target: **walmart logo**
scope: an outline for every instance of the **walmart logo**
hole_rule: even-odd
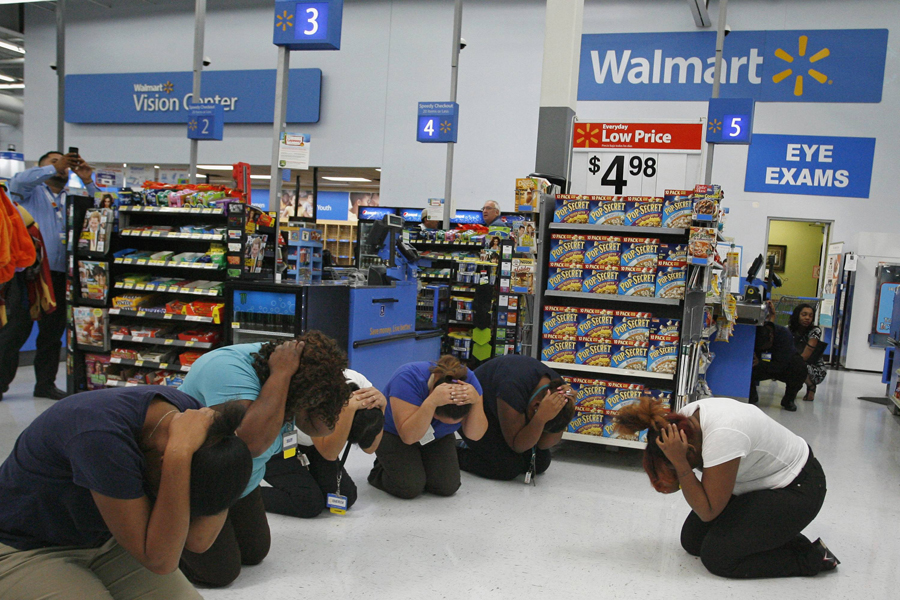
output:
[[[721,76],[721,96],[726,97],[750,97],[762,102],[881,102],[888,37],[888,29],[860,29],[854,30],[734,31],[726,38]],[[584,101],[704,101],[710,98],[714,76],[715,32],[682,32],[647,34],[585,34],[582,38],[578,99]]]

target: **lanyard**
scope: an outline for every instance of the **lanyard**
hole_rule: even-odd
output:
[[[531,456],[530,465],[528,472],[526,473],[525,482],[526,485],[530,483],[536,486],[536,447],[533,447]]]
[[[352,444],[348,443],[345,448],[341,459],[338,466],[339,466],[337,473],[337,485],[336,494],[339,495],[341,494],[340,488],[343,470],[351,448]]]

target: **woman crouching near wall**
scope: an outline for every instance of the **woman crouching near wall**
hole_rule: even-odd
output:
[[[668,413],[660,402],[644,396],[639,403],[621,408],[617,420],[618,430],[630,434],[649,428],[643,464],[654,488],[661,493],[671,493],[681,490],[692,509],[682,528],[681,543],[686,552],[699,557],[712,574],[732,578],[758,578],[808,576],[835,569],[839,562],[820,539],[812,542],[800,533],[818,514],[826,493],[826,479],[821,466],[805,441],[752,405],[725,398],[710,398],[691,403],[676,413]],[[695,470],[703,474],[698,480]]]

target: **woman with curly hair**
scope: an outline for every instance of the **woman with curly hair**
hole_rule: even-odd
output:
[[[823,334],[821,328],[814,324],[815,316],[815,310],[811,305],[803,303],[797,306],[790,317],[788,328],[793,335],[795,347],[800,354],[806,365],[808,372],[806,380],[807,393],[804,397],[804,401],[813,401],[817,387],[824,379],[826,375],[825,361],[823,357],[826,345],[822,340]]]
[[[334,341],[317,331],[310,331],[295,340],[262,344],[241,344],[216,349],[204,355],[193,364],[180,389],[209,407],[235,399],[248,408],[237,434],[248,446],[253,456],[253,472],[241,498],[232,508],[220,535],[210,549],[202,554],[186,551],[182,554],[181,569],[192,583],[209,587],[221,587],[229,584],[239,575],[242,565],[256,565],[266,557],[270,544],[270,535],[259,485],[264,476],[268,459],[282,450],[282,438],[295,439],[295,427],[313,437],[329,435],[351,393],[342,372],[347,366],[347,358]]]
[[[820,539],[810,542],[801,532],[818,514],[826,495],[826,479],[821,466],[805,441],[754,406],[726,398],[709,398],[690,403],[678,412],[670,414],[658,400],[643,396],[638,403],[621,408],[616,419],[618,430],[629,435],[648,429],[647,444],[643,459],[644,467],[655,489],[662,493],[674,493],[680,489],[692,510],[681,530],[681,544],[687,552],[700,558],[709,571],[719,576],[733,578],[760,578],[808,576],[835,569],[839,562]],[[699,480],[694,470],[703,473]]]

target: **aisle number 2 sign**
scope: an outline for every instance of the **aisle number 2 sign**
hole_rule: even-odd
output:
[[[574,125],[571,194],[638,196],[662,196],[665,189],[689,189],[699,182],[701,164],[700,159],[704,128],[702,123],[579,123]]]
[[[342,20],[343,0],[322,0],[310,2],[291,0],[276,0],[275,5],[273,43],[278,46],[284,46],[293,51],[302,50],[340,50]]]
[[[459,105],[454,102],[419,102],[418,107],[417,130],[417,141],[424,143],[457,143],[457,132]]]
[[[188,139],[197,140],[222,140],[224,127],[224,106],[217,104],[206,104],[202,105],[191,105],[189,108],[187,135]]]

